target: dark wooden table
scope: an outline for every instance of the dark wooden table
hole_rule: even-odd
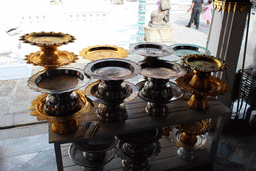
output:
[[[172,169],[187,168],[195,166],[212,162],[214,159],[217,149],[224,123],[224,118],[226,115],[230,115],[231,111],[230,109],[216,99],[212,98],[209,99],[209,109],[205,111],[196,111],[188,107],[187,104],[189,97],[185,96],[181,99],[168,104],[169,109],[171,113],[166,117],[154,117],[150,116],[146,113],[144,109],[147,103],[147,102],[138,97],[128,103],[126,103],[126,107],[128,112],[128,119],[123,123],[101,123],[94,136],[105,136],[118,135],[126,133],[130,133],[135,132],[168,126],[176,125],[182,123],[190,122],[204,119],[213,118],[217,118],[217,124],[213,135],[213,139],[206,151],[201,152],[202,154],[193,161],[185,161],[177,156],[173,161],[168,161],[173,163],[168,165],[168,169],[166,167],[162,168],[161,164],[154,164],[150,170],[154,169],[161,170],[167,170]],[[49,124],[49,143],[54,143],[56,157],[58,170],[61,171],[63,170],[63,164],[62,159],[61,148],[60,144],[76,142],[83,140],[82,138],[75,138],[76,132],[66,135],[60,135],[53,132]],[[95,113],[97,105],[96,103],[95,106],[90,112],[83,115],[82,117],[78,118],[79,126],[78,130],[80,130],[85,121],[100,121]],[[174,151],[178,149],[175,145],[171,145]]]

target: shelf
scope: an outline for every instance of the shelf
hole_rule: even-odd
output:
[[[117,135],[139,131],[174,125],[182,123],[190,122],[210,118],[214,118],[219,117],[230,114],[231,110],[217,100],[213,98],[209,99],[209,109],[205,111],[197,111],[192,109],[187,106],[187,102],[188,98],[184,97],[181,99],[168,104],[170,113],[167,117],[154,117],[150,116],[146,113],[144,109],[147,103],[147,102],[138,97],[137,96],[134,100],[126,104],[126,106],[128,113],[128,119],[123,123],[101,123],[97,131],[94,136],[106,136]],[[76,138],[75,137],[76,132],[66,135],[62,135],[54,133],[51,129],[49,124],[49,143],[57,142],[61,144],[64,143],[75,142],[81,140]],[[78,118],[79,126],[78,130],[80,130],[85,121],[99,121],[99,119],[95,113],[97,105],[97,103],[94,108],[91,109],[90,113],[85,114],[80,118]]]
[[[205,153],[207,153],[206,151],[202,151],[200,152],[201,156],[197,157],[195,160],[191,161],[186,161],[181,159],[177,154],[178,147],[173,143],[169,137],[165,136],[163,138],[159,140],[161,145],[161,151],[158,156],[151,161],[151,166],[149,170],[149,171],[153,171],[157,170],[158,171],[177,170],[181,170],[209,163],[211,162],[209,158]],[[81,166],[75,164],[69,157],[67,152],[69,147],[69,146],[66,145],[65,147],[62,147],[63,160],[64,170],[67,171],[75,170],[78,171],[83,170]],[[117,157],[117,154],[114,159],[109,163],[105,165],[103,171],[108,170],[119,171],[123,170],[122,165],[121,158]]]
[[[206,149],[201,151],[194,161],[186,161],[180,158],[177,154],[178,147],[166,137],[160,140],[161,146],[161,151],[159,155],[151,161],[150,167],[150,171],[159,170],[159,171],[176,170],[181,170],[205,164],[211,163],[214,159],[217,149],[220,137],[224,123],[223,116],[231,114],[231,110],[214,98],[209,98],[209,109],[205,111],[197,111],[192,109],[187,106],[187,102],[190,97],[186,95],[181,99],[168,104],[170,114],[165,117],[153,117],[144,112],[147,102],[138,97],[137,97],[132,101],[126,104],[128,115],[128,119],[122,123],[101,123],[94,136],[106,136],[117,135],[152,129],[189,122],[210,118],[218,118],[216,127],[214,133],[211,137]],[[62,171],[64,165],[65,171],[78,170],[82,170],[82,167],[75,165],[71,159],[67,154],[67,150],[62,152],[65,156],[61,156],[61,144],[77,142],[85,139],[82,138],[79,139],[75,137],[77,131],[67,135],[61,135],[53,132],[49,124],[49,142],[54,144],[57,163],[59,171]],[[89,113],[85,114],[80,118],[78,119],[79,125],[78,131],[80,130],[85,121],[99,121],[99,119],[95,113],[97,107],[96,103],[95,106]],[[113,170],[118,171],[123,169],[121,158],[116,157],[109,163],[104,166],[104,170]]]

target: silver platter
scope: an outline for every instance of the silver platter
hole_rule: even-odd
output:
[[[158,60],[152,61],[145,60],[138,63],[140,65],[141,69],[141,75],[151,78],[160,79],[171,79],[175,78],[180,77],[186,74],[186,69],[181,65],[177,63],[169,61],[162,60]]]
[[[112,58],[107,58],[109,59],[103,59],[94,61],[87,64],[84,69],[85,74],[89,77],[91,77],[95,79],[98,79],[106,81],[109,80],[109,81],[114,80],[123,80],[134,77],[140,73],[140,66],[136,63],[129,60]]]
[[[155,43],[141,42],[143,43],[138,43],[130,44],[129,51],[136,54],[147,57],[162,57],[171,55],[173,53],[173,49],[172,51],[169,46],[163,44]]]
[[[79,69],[71,68],[54,68],[56,69],[51,69],[40,71],[29,78],[28,82],[28,86],[36,91],[43,92],[41,93],[59,94],[73,91],[78,89],[86,85],[89,81],[89,79],[85,76],[83,71]]]
[[[181,57],[188,55],[197,54],[202,54],[209,55],[211,54],[209,50],[204,47],[193,44],[186,44],[182,43],[184,44],[175,44],[170,46],[170,49],[174,51],[174,53],[173,54],[178,56]]]

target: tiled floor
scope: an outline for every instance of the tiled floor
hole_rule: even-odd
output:
[[[44,134],[40,135],[22,138],[5,140],[0,142],[0,170],[5,171],[16,171],[24,169],[26,170],[30,167],[32,167],[32,164],[40,166],[44,163],[42,162],[50,161],[54,161],[53,165],[51,166],[55,166],[55,157],[53,149],[53,145],[48,143],[48,138],[47,134]],[[51,160],[50,155],[52,155],[52,159]]]

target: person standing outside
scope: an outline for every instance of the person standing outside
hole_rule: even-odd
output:
[[[210,21],[212,17],[212,11],[211,0],[208,0],[207,5],[205,9],[204,16],[203,14],[203,19],[206,20],[207,24],[206,26],[207,28],[210,24]]]
[[[192,0],[192,4],[190,8],[189,7],[188,12],[192,9],[191,17],[189,22],[188,25],[185,26],[190,28],[191,27],[191,23],[192,23],[194,19],[195,21],[196,29],[200,28],[199,27],[199,22],[200,14],[203,10],[203,0]]]

